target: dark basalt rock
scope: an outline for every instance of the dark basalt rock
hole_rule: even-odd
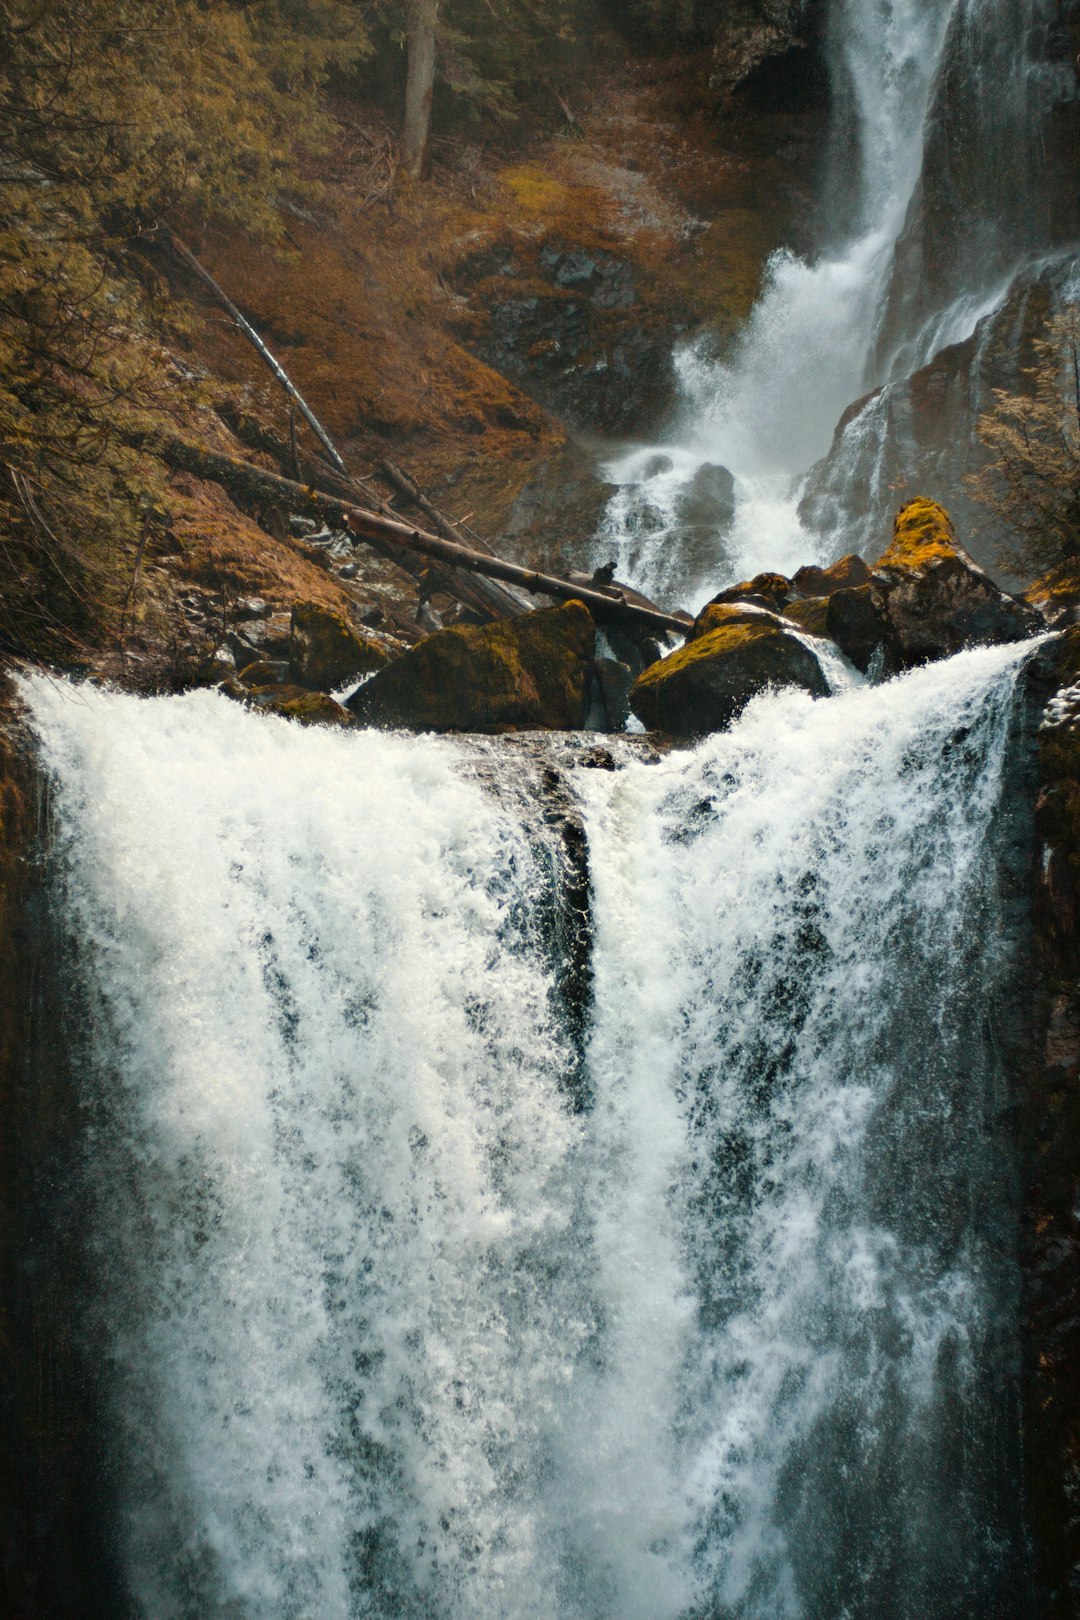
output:
[[[753,697],[770,686],[795,686],[821,697],[828,694],[828,686],[816,657],[775,615],[735,606],[714,605],[707,610],[713,628],[687,643],[682,650],[644,672],[630,692],[633,710],[649,728],[692,739],[728,727]]]
[[[803,597],[829,597],[839,590],[857,588],[870,582],[871,573],[869,565],[856,554],[849,554],[826,568],[813,565],[804,566],[797,571],[791,582]]]
[[[843,654],[863,673],[867,673],[875,655],[886,647],[889,633],[882,595],[872,584],[838,590],[828,598],[825,619],[825,630]]]
[[[498,732],[540,729],[571,730],[584,727],[595,646],[595,625],[586,607],[574,600],[562,606],[479,627],[453,626],[425,639],[372,678],[350,698],[348,708],[365,723],[380,726],[400,726],[418,730]]]

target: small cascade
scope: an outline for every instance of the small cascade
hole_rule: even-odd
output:
[[[1000,1037],[1018,971],[1003,889],[1017,855],[999,808],[1010,779],[1024,648],[989,649],[817,702],[792,691],[757,698],[732,731],[660,760],[620,742],[613,760],[587,742],[495,742],[315,732],[251,716],[212,692],[152,702],[35,679],[25,687],[54,787],[58,912],[74,1011],[86,1293],[70,1302],[104,1419],[102,1508],[125,1588],[116,1611],[159,1620],[400,1620],[704,1620],[836,1620],[839,1615],[1028,1615],[1018,1458],[1015,1197]]]
[[[833,151],[822,214],[830,222],[818,253],[807,261],[781,251],[769,264],[758,302],[732,356],[719,364],[701,343],[676,356],[684,409],[674,445],[631,452],[608,467],[605,475],[619,485],[596,540],[596,554],[615,554],[620,572],[662,600],[698,605],[722,585],[769,568],[789,573],[802,563],[883,545],[882,506],[871,494],[886,455],[887,402],[854,408],[868,393],[903,381],[999,312],[1033,257],[1048,253],[1055,230],[1050,185],[1031,184],[1044,165],[1045,130],[1054,105],[1076,93],[1073,68],[1055,57],[1053,0],[830,0],[826,44],[833,89]],[[805,476],[828,450],[840,423],[824,472],[812,475],[808,502]],[[827,521],[816,497],[827,483]]]

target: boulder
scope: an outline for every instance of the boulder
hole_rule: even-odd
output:
[[[780,615],[767,606],[762,599],[737,599],[730,601],[715,599],[707,604],[699,613],[688,633],[687,640],[696,640],[716,629],[739,624],[771,624],[777,628],[784,629]]]
[[[501,732],[540,729],[573,730],[583,727],[595,648],[595,625],[583,603],[573,602],[484,626],[454,626],[426,638],[364,684],[349,700],[349,709],[366,724],[436,731]]]
[[[832,596],[837,590],[860,587],[870,582],[871,568],[859,555],[853,553],[845,556],[826,568],[814,565],[802,566],[794,576],[792,583],[801,596],[811,598]]]
[[[806,597],[795,601],[784,608],[783,617],[796,624],[806,633],[820,637],[828,637],[829,633],[827,621],[830,597],[822,595]]]
[[[326,691],[343,686],[361,676],[379,670],[389,662],[389,655],[377,642],[358,633],[342,615],[316,603],[298,601],[293,604],[289,648],[289,660],[294,678],[302,686]]]
[[[777,573],[765,572],[757,575],[751,580],[726,588],[711,599],[710,604],[746,603],[759,605],[775,612],[781,612],[799,595],[791,579]]]
[[[717,604],[709,608],[711,628],[689,642],[678,652],[643,672],[630,692],[632,709],[649,728],[682,738],[693,738],[728,727],[754,695],[769,687],[797,686],[817,696],[828,695],[828,686],[817,659],[804,643],[775,616]]]
[[[825,632],[855,667],[866,674],[876,654],[880,653],[882,672],[892,672],[897,667],[893,660],[890,631],[886,616],[884,599],[873,583],[839,590],[828,597],[825,618]]]
[[[1001,644],[1025,639],[1041,628],[1042,620],[1036,611],[1000,589],[960,545],[947,512],[933,500],[917,499],[904,506],[896,516],[893,542],[872,569],[872,583],[883,603],[887,668],[901,669],[949,656],[967,646]]]

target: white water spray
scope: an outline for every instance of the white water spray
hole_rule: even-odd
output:
[[[79,1078],[97,1303],[84,1326],[95,1344],[127,1597],[146,1618],[454,1620],[836,1620],[839,1615],[1021,1616],[1024,1560],[1015,1486],[1009,1154],[996,1122],[1008,1104],[992,1029],[1012,970],[994,851],[1022,649],[976,651],[900,680],[815,703],[795,692],[759,698],[732,732],[660,762],[607,771],[555,763],[583,815],[592,873],[593,985],[581,1070],[551,938],[552,815],[521,816],[529,756],[478,743],[313,732],[250,716],[212,693],[151,702],[34,682],[28,692],[56,790],[65,925],[90,1030]]]

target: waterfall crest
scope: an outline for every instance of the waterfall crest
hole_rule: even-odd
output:
[[[109,1468],[118,1485],[116,1534],[134,1613],[170,1617],[427,1616],[586,1620],[835,1620],[840,1614],[1024,1614],[1018,1493],[1012,1175],[995,1021],[1015,968],[1000,905],[1004,835],[999,826],[1024,649],[986,650],[817,703],[796,692],[759,697],[731,732],[658,761],[587,770],[588,749],[539,765],[577,804],[591,871],[592,980],[583,1021],[567,1007],[550,913],[565,854],[553,816],[523,817],[522,757],[479,741],[314,732],[252,717],[210,692],[151,702],[35,680],[26,686],[54,789],[68,966],[91,1032],[79,1055],[93,1303],[79,1302],[109,1417]]]

